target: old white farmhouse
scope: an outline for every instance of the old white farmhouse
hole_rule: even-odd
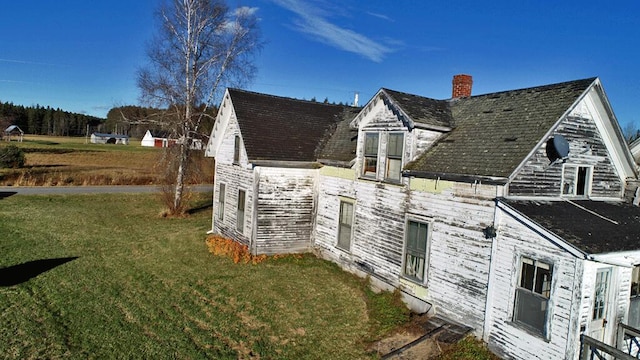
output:
[[[383,88],[361,109],[304,101],[232,89],[226,91],[205,154],[216,158],[212,231],[248,245],[254,254],[264,254],[312,251],[354,273],[368,275],[380,288],[400,288],[409,306],[418,311],[436,313],[473,328],[475,335],[485,340],[493,351],[506,358],[531,359],[578,359],[583,343],[623,348],[625,333],[634,334],[626,325],[640,328],[640,208],[631,204],[638,185],[637,168],[599,79],[595,78],[488,94],[471,96],[472,78],[467,75],[456,75],[451,99],[437,100]]]

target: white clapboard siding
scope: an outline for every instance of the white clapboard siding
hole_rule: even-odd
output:
[[[579,104],[575,110],[561,121],[552,136],[558,134],[566,138],[570,145],[569,155],[565,163],[593,166],[591,193],[592,197],[622,197],[625,185],[624,181],[618,173],[613,163],[610,152],[597,126],[594,116],[587,107]],[[546,144],[543,144],[517,173],[509,186],[509,196],[560,196],[563,164],[561,162],[551,165],[546,153]]]
[[[216,163],[215,187],[213,216],[214,232],[235,240],[249,247],[253,225],[253,220],[252,216],[253,212],[253,172],[236,165],[228,165]],[[245,213],[244,217],[245,221],[243,231],[237,231],[237,218],[238,196],[239,190],[245,190]],[[216,218],[219,195],[220,183],[225,183],[225,200],[223,222]]]
[[[578,310],[571,305],[580,302],[581,275],[581,260],[563,250],[508,215],[500,216],[499,229],[495,244],[491,281],[492,291],[487,310],[489,319],[485,336],[490,348],[505,358],[536,359],[560,359],[571,358],[576,349],[579,323],[576,319]],[[552,280],[552,287],[547,318],[549,332],[547,340],[527,330],[513,321],[515,291],[518,284],[519,269],[521,255],[551,263],[553,267]]]
[[[315,188],[317,180],[317,170],[270,167],[259,167],[255,169],[258,174],[258,187],[255,250],[257,254],[300,253],[311,251],[311,240],[315,211]]]

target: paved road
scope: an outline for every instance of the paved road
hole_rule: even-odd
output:
[[[72,194],[125,193],[144,193],[157,192],[159,191],[159,187],[155,185],[149,186],[56,186],[48,187],[44,186],[28,187],[0,186],[0,194],[6,193],[27,195],[42,194]],[[199,185],[191,186],[190,189],[195,192],[207,192],[213,190],[213,185],[209,184],[204,185]]]

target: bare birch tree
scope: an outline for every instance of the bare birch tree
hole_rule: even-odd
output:
[[[172,154],[172,167],[176,170],[171,184],[173,200],[169,211],[176,215],[184,210],[183,199],[191,155],[190,148],[204,118],[211,115],[211,109],[217,102],[227,86],[241,87],[254,77],[255,71],[253,57],[261,47],[260,33],[253,9],[243,7],[231,10],[223,0],[167,0],[158,10],[159,29],[156,36],[148,47],[148,64],[139,71],[137,81],[143,103],[158,108],[169,109],[152,120],[171,131],[179,140],[178,148]]]

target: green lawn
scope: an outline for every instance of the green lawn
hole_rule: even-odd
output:
[[[0,199],[0,358],[73,358],[284,359],[355,359],[372,357],[366,350],[367,343],[386,329],[407,319],[407,313],[390,294],[375,295],[366,289],[361,280],[339,270],[335,265],[312,257],[272,259],[257,265],[234,264],[230,259],[210,255],[205,244],[206,232],[210,227],[211,208],[180,219],[161,218],[158,202],[154,195],[16,196]],[[36,270],[37,276],[25,280],[25,269]],[[61,259],[55,267],[46,259]],[[210,202],[210,193],[199,205]]]

